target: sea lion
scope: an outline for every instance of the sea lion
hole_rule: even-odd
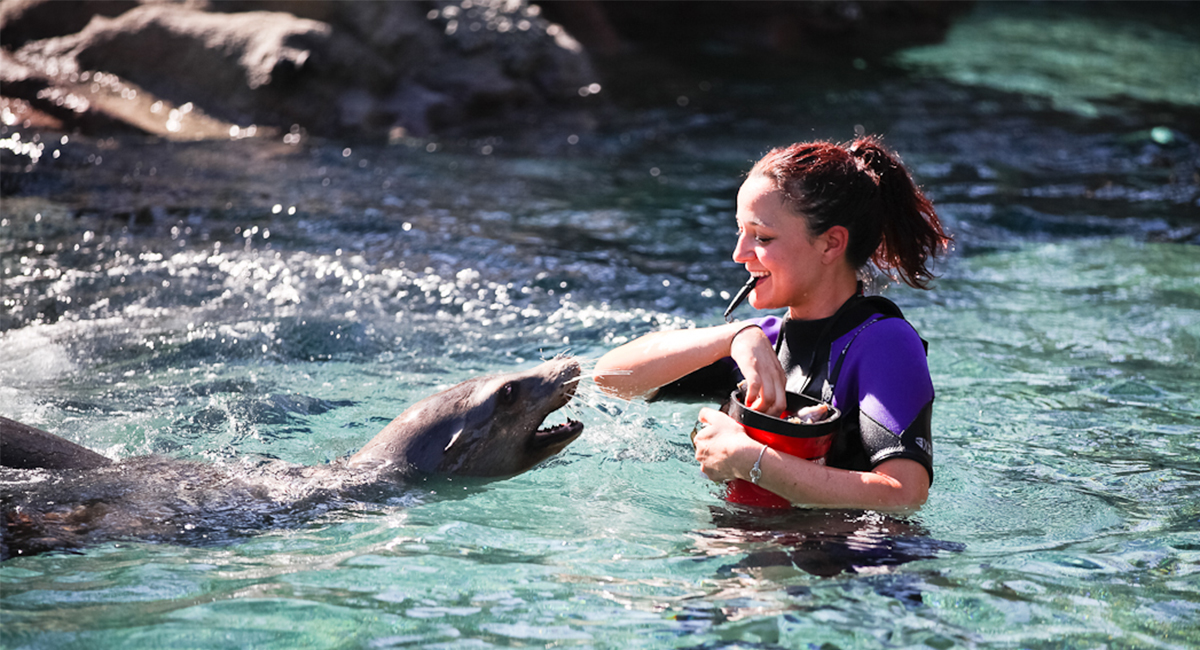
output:
[[[55,550],[75,549],[100,542],[131,539],[183,543],[212,543],[271,527],[303,523],[324,512],[363,501],[386,501],[424,476],[500,478],[518,475],[562,450],[582,433],[583,424],[576,421],[539,429],[547,415],[571,402],[580,373],[579,361],[562,356],[525,371],[471,379],[416,403],[390,423],[357,453],[325,465],[303,466],[277,461],[246,460],[225,465],[149,456],[115,462],[49,433],[1,417],[0,487],[0,559]]]
[[[31,426],[0,416],[0,466],[22,469],[93,469],[109,465],[113,462],[104,456],[70,441]]]
[[[516,475],[557,453],[581,433],[583,424],[575,421],[543,429],[537,429],[550,413],[566,405],[572,397],[580,370],[579,363],[570,358],[545,363],[529,372],[472,379],[421,401],[406,410],[348,460],[351,469],[370,468],[402,475],[412,474],[499,477]]]

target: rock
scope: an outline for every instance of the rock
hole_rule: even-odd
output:
[[[17,52],[17,58],[31,67],[58,70],[59,76],[94,71],[110,73],[135,84],[154,95],[180,106],[191,102],[204,108],[209,114],[230,123],[247,125],[267,121],[310,119],[315,111],[305,102],[299,104],[288,94],[312,92],[302,82],[316,62],[309,60],[331,49],[332,34],[329,25],[281,13],[255,12],[232,15],[207,13],[173,5],[144,5],[112,19],[97,15],[80,33],[30,43]],[[309,101],[327,101],[331,98],[309,96]]]
[[[48,86],[68,86],[99,73],[175,109],[190,105],[192,114],[212,119],[202,134],[186,129],[136,128],[173,137],[204,137],[243,130],[251,124],[293,132],[296,124],[311,133],[386,132],[398,127],[411,134],[425,135],[477,117],[495,118],[513,110],[579,101],[578,88],[596,82],[587,57],[570,35],[541,18],[537,8],[517,0],[463,0],[462,4],[449,3],[236,0],[231,2],[142,4],[113,17],[98,12],[94,2],[73,4],[72,25],[92,9],[89,22],[76,32],[26,42],[14,56]],[[0,27],[20,30],[22,34],[47,34],[49,28],[33,29],[43,3],[27,2],[28,8]],[[26,90],[14,96],[33,102]]]
[[[446,125],[460,122],[462,118],[462,110],[448,95],[431,90],[417,83],[401,84],[392,95],[384,99],[380,108],[384,114],[394,116],[394,125],[399,127],[406,133],[418,136],[426,136],[433,132],[436,125]]]
[[[173,138],[241,137],[255,124],[254,133],[377,134],[400,132],[423,136],[475,124],[527,124],[595,105],[598,76],[585,46],[554,20],[564,22],[601,56],[613,77],[624,74],[625,57],[665,54],[678,62],[664,77],[713,56],[742,57],[755,65],[784,67],[808,60],[882,56],[902,45],[936,41],[966,4],[918,0],[778,2],[619,2],[608,0],[544,0],[545,11],[525,0],[396,1],[364,0],[5,0],[0,1],[0,48],[16,57],[5,59],[4,106],[33,115],[29,121],[102,132],[116,125]]]
[[[82,30],[95,15],[108,16],[117,16],[140,5],[136,0],[4,0],[0,5],[0,31],[3,35],[3,46],[8,49],[15,49],[31,41],[70,34]]]
[[[20,125],[24,128],[59,130],[68,125],[96,132],[133,132],[139,129],[129,127],[129,121],[100,108],[105,100],[95,101],[101,90],[93,91],[90,83],[60,82],[23,64],[5,51],[0,50],[0,85],[3,89],[4,125]]]

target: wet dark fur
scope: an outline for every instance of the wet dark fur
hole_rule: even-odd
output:
[[[330,510],[364,502],[383,502],[407,492],[415,476],[470,476],[494,479],[524,472],[568,445],[583,429],[578,422],[538,430],[544,417],[571,399],[580,368],[574,360],[556,359],[525,372],[473,379],[419,402],[393,421],[355,456],[322,466],[299,466],[278,461],[213,464],[152,456],[135,458],[99,467],[62,469],[0,467],[0,559],[57,550],[72,550],[107,541],[136,539],[191,544],[218,542],[270,528],[300,525]]]

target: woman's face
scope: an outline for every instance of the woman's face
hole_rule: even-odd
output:
[[[824,236],[810,237],[805,219],[793,213],[785,206],[782,194],[767,177],[751,176],[740,188],[737,200],[737,219],[739,235],[733,258],[735,262],[743,264],[748,272],[759,279],[750,297],[750,304],[757,309],[791,308],[792,317],[807,318],[807,308],[829,277],[829,264],[823,262]]]

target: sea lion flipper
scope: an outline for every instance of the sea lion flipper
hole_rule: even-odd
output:
[[[19,422],[0,416],[0,465],[21,469],[93,469],[109,465],[113,462],[104,456],[53,434]]]

